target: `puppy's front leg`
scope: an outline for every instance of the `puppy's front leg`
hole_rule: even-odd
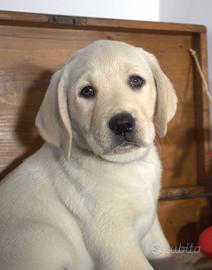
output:
[[[148,259],[157,259],[166,258],[171,256],[171,248],[163,232],[157,215],[156,216],[154,222],[152,226],[148,232],[140,242],[141,246],[142,249],[145,255]]]
[[[155,220],[150,230],[149,231],[141,241],[141,247],[145,255],[149,260],[151,264],[154,268],[156,270],[170,270],[168,269],[177,270],[182,270],[180,269],[189,270],[193,270],[192,266],[186,264],[172,256],[171,248],[162,230],[160,223],[158,219],[158,216],[156,216]]]
[[[141,250],[138,242],[134,236],[133,233],[130,229],[124,229],[120,226],[117,225],[107,229],[104,233],[104,229],[95,234],[92,244],[95,250],[93,250],[96,263],[97,269],[106,270],[153,270],[152,266],[150,265],[148,261],[143,254]]]

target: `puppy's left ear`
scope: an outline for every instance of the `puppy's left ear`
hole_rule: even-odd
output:
[[[168,78],[162,70],[155,56],[147,52],[145,52],[146,59],[150,66],[153,74],[156,86],[157,94],[157,98],[155,112],[155,128],[157,133],[160,137],[164,137],[166,135],[167,131],[167,125],[169,121],[173,118],[176,112],[177,106],[177,102],[178,100],[174,89],[172,84]]]
[[[65,66],[64,68],[56,72],[52,77],[48,88],[41,106],[37,115],[35,123],[40,135],[45,141],[54,146],[58,147],[62,149],[67,160],[70,158],[71,145],[72,141],[72,134],[71,123],[68,111],[68,103],[65,84]]]

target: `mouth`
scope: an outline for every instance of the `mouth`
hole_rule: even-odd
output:
[[[127,153],[136,149],[140,147],[141,145],[133,141],[130,141],[125,138],[123,138],[123,141],[117,145],[112,149],[111,153],[118,154]]]

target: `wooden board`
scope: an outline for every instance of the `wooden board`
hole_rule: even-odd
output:
[[[185,247],[189,244],[198,245],[198,238],[201,232],[206,228],[212,223],[212,200],[205,198],[195,198],[197,199],[181,200],[161,201],[158,210],[161,224],[165,234],[168,239],[172,247],[179,246],[185,246]]]
[[[37,133],[34,126],[34,120],[40,104],[47,88],[51,75],[79,49],[98,39],[120,40],[148,50],[156,55],[163,69],[173,83],[179,99],[178,113],[169,126],[168,137],[160,142],[158,146],[160,155],[162,159],[164,168],[162,198],[171,199],[176,192],[183,198],[187,197],[194,188],[203,196],[210,181],[210,166],[212,162],[208,156],[210,148],[209,131],[209,111],[207,99],[202,93],[202,83],[189,53],[189,48],[196,50],[206,78],[207,76],[206,30],[204,26],[174,24],[139,22],[133,21],[72,17],[6,12],[0,12],[0,143],[0,173],[1,179],[24,159],[41,146],[42,142]],[[161,203],[160,210],[163,225],[168,228],[169,208],[167,204]],[[172,243],[176,243],[176,233],[180,226],[174,227],[170,235]],[[191,211],[192,205],[185,203],[187,214]],[[170,206],[175,205],[175,201],[170,201]],[[176,202],[176,211],[181,211]],[[199,204],[193,204],[196,210]],[[182,193],[182,189],[187,191]]]

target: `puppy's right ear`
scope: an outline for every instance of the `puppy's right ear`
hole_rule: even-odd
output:
[[[37,115],[35,123],[39,133],[44,140],[50,144],[62,149],[66,158],[66,159],[70,159],[70,155],[72,139],[71,123],[68,110],[68,103],[65,84],[65,67],[58,71],[52,76],[50,84],[48,88],[41,106]]]

